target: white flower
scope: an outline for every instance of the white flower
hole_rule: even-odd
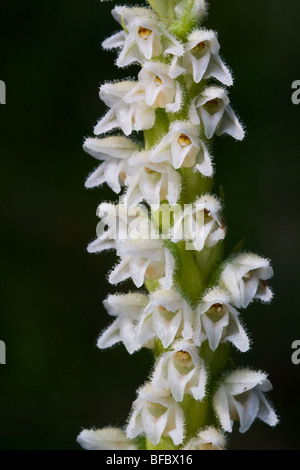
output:
[[[136,331],[137,336],[136,340],[142,345],[154,337],[158,337],[161,341],[164,348],[168,348],[175,338],[182,338],[186,340],[191,339],[193,334],[192,325],[192,319],[193,313],[190,306],[175,290],[155,290],[151,295],[149,302],[142,315]]]
[[[160,358],[155,368],[151,383],[154,389],[161,390],[165,388],[169,388],[174,399],[179,402],[183,401],[184,394],[190,393],[195,399],[200,401],[204,398],[207,379],[207,375],[203,360],[200,358],[198,349],[189,342],[182,340],[174,343],[171,350],[163,354]]]
[[[240,432],[243,433],[248,430],[256,418],[260,419],[271,426],[274,426],[279,422],[275,412],[263,394],[271,390],[272,386],[265,373],[253,371],[249,369],[237,370],[231,373],[226,377],[214,396],[213,403],[215,411],[224,431],[231,432],[233,425],[233,421],[240,420]]]
[[[97,226],[97,239],[88,245],[88,253],[98,253],[102,251],[116,248],[116,241],[125,240],[134,240],[138,238],[146,239],[149,237],[150,225],[150,220],[148,217],[148,212],[146,207],[142,205],[138,205],[129,207],[125,204],[101,203],[97,209],[97,216],[101,219]]]
[[[134,87],[128,92],[125,99],[127,103],[134,103],[143,100],[150,108],[165,108],[167,112],[176,112],[180,110],[182,103],[182,91],[179,82],[169,77],[169,67],[167,64],[156,62],[146,62],[138,75],[138,81]]]
[[[101,349],[106,349],[119,342],[123,342],[127,350],[131,354],[141,348],[136,341],[135,336],[136,326],[148,301],[148,296],[136,293],[131,293],[129,294],[121,294],[109,295],[108,297],[103,303],[108,313],[116,319],[100,336],[97,342],[97,347]]]
[[[120,192],[126,178],[128,158],[139,149],[139,146],[131,140],[123,136],[112,136],[103,139],[91,138],[86,139],[83,146],[84,150],[92,156],[99,160],[103,161],[98,168],[91,173],[87,179],[85,185],[88,188],[99,186],[105,183],[116,193]]]
[[[211,139],[214,133],[218,136],[225,134],[229,134],[237,140],[243,140],[245,133],[241,124],[232,109],[229,103],[230,102],[226,91],[220,87],[207,87],[199,97],[193,100],[190,111],[190,119],[195,124],[203,123],[205,134],[208,139]]]
[[[112,13],[115,18],[126,30],[117,33],[103,42],[103,47],[106,49],[120,48],[121,50],[116,62],[119,67],[123,67],[135,62],[143,64],[146,60],[150,60],[162,54],[182,55],[184,51],[181,43],[169,34],[154,12],[145,8],[131,8],[118,6],[113,9]]]
[[[162,437],[171,437],[175,445],[180,445],[184,437],[184,416],[181,408],[171,396],[168,390],[158,391],[155,390],[148,384],[139,390],[137,398],[133,404],[133,409],[126,431],[127,437],[132,439],[144,432],[153,445],[157,445]]]
[[[175,217],[171,233],[171,240],[176,243],[180,240],[185,240],[187,243],[186,249],[200,251],[205,247],[211,248],[217,244],[220,240],[224,239],[226,232],[225,222],[221,215],[221,204],[216,198],[208,194],[202,196],[192,204],[185,205],[183,211],[179,213]]]
[[[241,352],[245,352],[250,348],[249,340],[239,320],[239,313],[230,304],[230,297],[226,292],[218,288],[214,288],[208,291],[197,308],[196,323],[195,327],[194,342],[198,347],[207,339],[211,350],[215,351],[220,344],[228,341],[235,345]]]
[[[215,78],[226,86],[231,86],[233,83],[232,77],[229,70],[219,56],[220,46],[215,32],[210,30],[194,30],[188,37],[185,46],[185,53],[182,58],[174,57],[170,69],[170,77],[175,78],[183,73],[192,75],[195,83],[199,83],[203,79],[207,79],[211,77]]]
[[[270,302],[273,296],[271,289],[267,285],[266,281],[270,279],[273,275],[273,270],[268,259],[263,258],[257,255],[250,253],[243,253],[238,255],[227,263],[220,276],[220,281],[229,292],[231,296],[233,305],[234,305],[238,308],[246,308],[253,299],[258,299],[264,302]]]
[[[150,160],[157,163],[168,162],[176,169],[178,169],[182,167],[187,168],[193,167],[194,171],[199,171],[205,176],[211,176],[213,172],[213,169],[209,153],[200,137],[200,127],[187,122],[177,121],[171,124],[169,132],[164,136],[160,142],[150,153]]]
[[[103,429],[95,430],[83,430],[77,438],[77,442],[86,450],[137,450],[136,445],[132,441],[128,439],[124,431],[118,428],[112,428],[108,427]]]
[[[173,285],[174,259],[168,249],[164,247],[161,240],[150,239],[146,240],[140,239],[135,240],[119,241],[116,244],[117,254],[120,258],[120,263],[111,272],[109,276],[109,283],[116,284],[131,277],[137,288],[142,286],[145,280],[158,280],[160,284],[163,288],[169,288]]]
[[[155,204],[159,205],[162,200],[167,200],[171,206],[175,205],[179,198],[181,191],[181,179],[179,174],[169,163],[154,163],[150,157],[150,151],[143,151],[133,155],[128,162],[128,176],[126,180],[127,190],[124,199],[129,206],[140,202],[144,200],[150,205]]]
[[[137,82],[133,81],[121,81],[123,82],[107,83],[100,87],[100,97],[110,109],[103,118],[100,119],[94,129],[95,136],[96,135],[102,134],[116,128],[121,128],[125,135],[127,136],[133,132],[148,129],[154,126],[155,118],[155,110],[147,105],[143,97],[138,99],[133,100],[132,91],[136,86]],[[130,92],[130,101],[125,100]]]
[[[186,445],[181,450],[225,450],[225,446],[226,444],[224,435],[214,427],[209,427],[205,429],[198,432],[197,436],[189,440]]]

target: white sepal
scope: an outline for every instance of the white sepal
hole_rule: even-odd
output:
[[[124,45],[126,38],[126,33],[124,30],[114,34],[102,42],[102,46],[105,50],[109,50],[117,48],[122,48]]]
[[[77,442],[86,450],[137,450],[137,448],[133,441],[127,438],[126,434],[122,429],[116,428],[107,427],[102,429],[96,430],[91,429],[82,431],[77,438]]]
[[[98,168],[91,173],[86,181],[85,186],[88,188],[99,186],[105,183],[116,193],[120,192],[126,178],[127,170],[127,163],[130,156],[139,149],[139,146],[131,140],[123,136],[112,136],[103,139],[93,138],[87,138],[84,143],[83,148],[85,151],[95,158],[103,161]]]
[[[180,403],[183,399],[184,395],[188,393],[192,395],[195,399],[200,401],[204,398],[207,379],[207,373],[205,368],[204,361],[200,358],[198,349],[189,341],[182,340],[174,343],[172,347],[171,351],[165,352],[160,358],[155,367],[151,382],[154,389],[161,390],[165,388],[169,388],[174,399]]]
[[[175,338],[182,338],[186,340],[191,339],[193,335],[192,322],[193,313],[190,306],[175,290],[155,290],[150,296],[150,300],[143,313],[137,327],[137,342],[143,345],[155,337],[159,338],[165,348],[169,347]]]
[[[156,446],[162,437],[170,437],[175,445],[179,445],[183,442],[184,436],[184,417],[183,410],[171,396],[169,390],[155,391],[151,385],[147,384],[138,391],[138,396],[133,404],[133,408],[126,431],[127,437],[132,439],[145,432],[147,438]]]
[[[225,266],[221,274],[220,279],[221,284],[227,289],[231,296],[233,305],[239,308],[246,308],[253,299],[258,299],[264,302],[270,302],[273,296],[272,292],[266,283],[273,275],[273,270],[268,259],[263,258],[255,254],[249,253],[241,253],[229,261]]]
[[[198,432],[197,436],[189,440],[186,445],[181,450],[225,450],[226,443],[225,436],[220,431],[213,427],[209,427],[205,429]]]
[[[97,343],[97,347],[101,349],[105,349],[110,347],[119,342],[123,342],[128,352],[131,354],[141,348],[140,347],[135,338],[136,334],[136,326],[141,316],[143,310],[148,301],[148,297],[146,295],[135,293],[128,294],[119,294],[109,295],[108,297],[103,303],[107,311],[111,316],[116,317],[115,321],[99,336]]]
[[[242,352],[246,352],[250,346],[249,340],[245,331],[239,319],[239,312],[233,308],[230,302],[230,297],[227,292],[216,287],[207,292],[198,306],[196,316],[194,340],[195,344],[199,346],[207,339],[211,350],[215,351],[218,347],[220,343],[231,342],[238,349]]]
[[[272,390],[272,386],[265,373],[253,371],[249,369],[240,369],[231,373],[226,377],[215,394],[213,400],[214,409],[222,427],[227,432],[232,432],[233,422],[238,420],[240,424],[239,432],[243,433],[248,430],[256,418],[260,419],[271,426],[275,426],[279,421],[274,410],[263,393]]]

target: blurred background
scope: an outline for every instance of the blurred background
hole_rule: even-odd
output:
[[[49,2],[0,0],[0,77],[7,85],[7,104],[0,107],[1,251],[0,339],[6,342],[8,364],[0,366],[0,449],[79,449],[75,439],[82,428],[123,425],[127,419],[136,390],[146,379],[152,363],[152,355],[145,350],[130,356],[121,345],[107,351],[99,351],[95,345],[97,335],[111,322],[101,303],[109,292],[128,290],[127,284],[117,288],[110,287],[105,276],[116,259],[113,254],[91,255],[86,252],[86,245],[95,238],[97,205],[104,200],[114,200],[116,196],[105,188],[85,191],[84,180],[96,165],[96,161],[82,151],[83,137],[92,135],[93,127],[106,110],[98,97],[98,86],[105,81],[137,74],[135,69],[117,71],[114,65],[115,54],[101,51],[101,41],[119,29],[109,12],[116,2],[101,3],[97,0],[53,0]],[[245,354],[234,353],[237,364],[254,367],[268,372],[274,389],[269,395],[280,416],[280,423],[274,430],[257,421],[246,435],[239,435],[237,427],[230,440],[231,449],[299,449],[300,389],[300,367],[291,363],[292,341],[300,339],[299,278],[300,249],[299,192],[299,156],[300,106],[292,105],[291,83],[300,78],[299,0],[257,0],[243,2],[236,0],[210,0],[210,14],[204,26],[218,30],[222,56],[234,72],[235,84],[230,91],[231,102],[247,127],[247,138],[239,144],[230,138],[218,138],[214,150],[218,184],[223,184],[226,198],[226,216],[229,227],[226,247],[229,252],[241,238],[246,237],[245,247],[272,259],[275,275],[272,283],[276,296],[270,307],[255,303],[242,315],[253,340],[252,350]]]

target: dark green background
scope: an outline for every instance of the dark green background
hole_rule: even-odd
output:
[[[82,427],[124,425],[137,389],[145,380],[152,363],[151,354],[145,350],[130,357],[121,345],[103,353],[94,346],[98,333],[111,321],[100,303],[108,293],[120,290],[109,286],[105,276],[116,259],[112,254],[89,255],[85,247],[95,236],[97,203],[116,197],[106,189],[84,190],[84,179],[97,163],[81,149],[84,136],[92,135],[93,126],[106,110],[98,98],[98,85],[106,81],[134,74],[136,69],[118,71],[114,66],[114,53],[101,52],[101,40],[119,29],[109,12],[115,2],[101,3],[97,0],[54,0],[47,2],[32,0],[1,0],[0,25],[0,78],[7,84],[7,104],[0,107],[1,243],[1,288],[0,337],[7,345],[7,365],[0,366],[0,448],[5,449],[78,449],[75,439]],[[230,93],[232,104],[247,127],[247,138],[240,144],[229,138],[219,138],[214,150],[218,182],[224,185],[226,200],[226,215],[229,226],[227,241],[228,252],[243,236],[247,238],[245,247],[272,259],[276,275],[272,283],[277,296],[271,306],[253,305],[242,314],[253,341],[252,351],[236,355],[237,363],[268,371],[275,390],[270,395],[282,420],[275,430],[257,421],[246,435],[240,435],[236,427],[231,439],[231,449],[299,449],[300,389],[300,368],[291,363],[291,342],[300,338],[299,279],[299,126],[300,108],[291,103],[291,83],[300,77],[299,0],[210,0],[211,10],[206,26],[218,30],[223,56],[234,72],[235,84]]]

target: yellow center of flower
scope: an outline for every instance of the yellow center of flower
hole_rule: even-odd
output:
[[[180,146],[184,148],[185,147],[191,144],[191,140],[189,138],[186,134],[183,133],[179,136],[178,140],[178,144],[179,142]]]
[[[163,311],[167,311],[167,309],[163,306],[159,306],[158,308]]]
[[[144,169],[147,174],[151,175],[155,173],[156,173],[156,171],[146,166],[145,165]]]
[[[160,86],[163,85],[163,82],[159,76],[156,76],[155,78],[155,82],[156,86]]]
[[[195,57],[199,59],[206,53],[206,43],[205,41],[201,41],[193,48],[191,52],[192,52]]]
[[[213,304],[211,307],[211,309],[212,309],[217,312],[221,312],[221,311],[223,307],[223,305],[219,303],[215,303],[217,304]]]
[[[140,26],[138,30],[138,34],[142,39],[147,40],[152,33],[152,31],[148,29],[141,26]]]
[[[206,102],[204,106],[208,113],[212,115],[216,113],[218,111],[219,105],[219,99],[217,98],[210,100]]]
[[[179,351],[178,351],[174,354],[174,358],[178,360],[184,362],[182,361],[187,361],[191,360],[191,356],[190,355],[187,351],[181,350]]]
[[[211,212],[207,209],[206,208],[202,211],[204,212],[204,217],[211,218]]]
[[[251,274],[251,272],[249,271],[243,276],[243,280],[248,280],[250,278]]]
[[[174,354],[174,365],[177,370],[181,375],[185,375],[195,368],[195,367],[190,354],[186,351],[182,350],[178,351]]]
[[[206,42],[204,41],[199,42],[195,47],[195,48],[202,50],[205,49],[206,45]]]
[[[127,175],[125,171],[121,171],[119,174],[119,177],[122,182],[125,182]]]
[[[218,322],[225,312],[224,313],[224,308],[222,304],[221,303],[217,303],[212,305],[206,314],[213,323],[214,323]]]

